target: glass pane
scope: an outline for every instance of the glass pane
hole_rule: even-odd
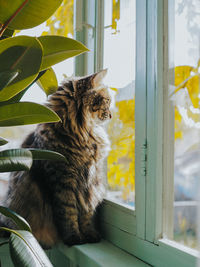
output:
[[[73,37],[73,0],[69,1],[64,1],[61,7],[55,12],[53,16],[48,19],[48,21],[34,28],[21,31],[15,35],[39,36],[43,34],[54,34],[66,36]],[[0,149],[2,150],[10,148],[15,148],[19,147],[24,139],[29,133],[35,129],[36,125],[29,125],[25,126],[5,127],[0,127],[0,135],[10,142],[6,145],[2,146]],[[46,101],[46,97],[45,93],[41,90],[37,84],[34,84],[27,92],[23,97],[21,101],[30,101],[38,103],[43,103]],[[71,76],[73,73],[73,58],[60,63],[55,65],[53,68],[56,74],[58,82],[62,82],[64,75]],[[0,202],[2,201],[3,197],[6,192],[9,178],[9,173],[1,173],[0,182]]]
[[[188,1],[182,0],[174,0],[174,11],[175,15],[174,20],[174,64],[175,68],[174,75],[174,94],[172,98],[174,102],[174,153],[174,186],[175,192],[174,201],[174,240],[190,247],[197,248],[197,198],[199,193],[199,189],[198,185],[200,176],[199,164],[200,160],[200,22],[200,0],[194,0]]]
[[[108,126],[108,132],[111,143],[111,150],[107,160],[108,193],[108,197],[117,202],[130,205],[134,208],[135,202],[135,163],[134,159],[135,147],[135,124],[134,120],[135,100],[135,1],[129,0],[123,1],[117,0],[119,1],[106,0],[105,3],[104,40],[104,68],[108,68],[108,73],[106,83],[111,88],[112,100],[112,119]]]

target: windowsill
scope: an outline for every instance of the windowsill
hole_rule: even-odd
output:
[[[145,267],[150,266],[132,255],[113,245],[105,240],[102,240],[100,243],[80,245],[69,247],[62,244],[56,247],[60,251],[68,258],[74,263],[81,267],[81,266],[85,267],[94,266],[113,267],[111,266],[118,267],[122,267],[127,266],[134,267],[132,266],[139,267]]]
[[[116,191],[107,191],[107,192],[106,196],[104,200],[107,200],[117,204],[125,207],[132,210],[135,210],[135,201],[124,202],[126,201],[122,200],[121,193],[122,192]]]
[[[87,244],[69,247],[63,244],[59,244],[52,249],[46,251],[48,256],[55,267],[66,266],[92,267],[98,266],[107,267],[125,267],[123,266],[130,267],[146,267],[150,266],[132,255],[115,246],[107,241],[103,240],[99,243]],[[10,256],[9,248],[8,244],[1,247],[0,253],[0,257],[2,266],[7,267],[12,267],[13,265]],[[5,241],[1,237],[0,241]],[[73,264],[71,266],[68,260]]]
[[[186,247],[176,243],[176,242],[164,239],[159,240],[157,246],[149,242],[135,238],[131,244],[129,238],[126,238],[126,243],[130,244],[129,248],[134,250],[134,254],[148,262],[150,262],[152,265],[146,263],[105,240],[102,240],[100,243],[79,245],[70,247],[60,244],[51,249],[46,251],[46,252],[52,263],[55,267],[77,266],[82,267],[94,267],[98,266],[107,267],[132,267],[137,267],[160,266],[196,266],[196,261],[199,257],[198,251]],[[1,247],[0,252],[0,257],[2,266],[7,267],[13,267],[10,256],[9,248],[8,244]],[[0,242],[5,240],[1,238]]]
[[[104,198],[104,199],[103,203],[111,205],[121,209],[131,211],[135,213],[135,206],[126,204],[127,203],[123,203],[118,200],[117,200],[109,194]]]
[[[100,243],[79,245],[75,246],[69,247],[63,244],[60,244],[53,248],[47,251],[48,256],[55,267],[67,266],[91,267],[99,266],[106,267],[125,267],[123,266],[130,267],[146,267],[150,266],[137,258],[119,248],[104,240],[103,239]],[[0,257],[2,266],[7,267],[12,267],[13,265],[11,261],[9,249],[9,245],[5,245],[1,247],[0,253]],[[68,260],[70,260],[74,265],[70,265]],[[3,241],[2,237],[0,241]]]

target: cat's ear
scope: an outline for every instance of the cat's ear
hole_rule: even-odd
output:
[[[107,72],[107,69],[105,69],[98,72],[91,75],[90,75],[83,77],[77,78],[72,80],[72,82],[75,94],[78,95],[79,95],[93,88],[95,88],[101,85],[105,76]]]
[[[102,84],[103,80],[105,77],[107,73],[107,69],[103,69],[105,70],[102,70],[92,75],[91,79],[92,81],[92,86],[93,88],[97,87]]]

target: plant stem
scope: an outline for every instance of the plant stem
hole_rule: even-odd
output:
[[[1,38],[4,32],[8,26],[17,15],[23,8],[28,2],[30,0],[25,0],[21,5],[9,19],[1,26],[0,32],[0,36]]]

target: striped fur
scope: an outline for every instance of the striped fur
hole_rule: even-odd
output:
[[[67,162],[34,161],[32,166],[30,172],[17,172],[12,175],[7,196],[5,200],[4,205],[14,210],[25,218],[30,224],[36,237],[44,247],[50,247],[60,240],[69,245],[78,244],[89,242],[97,242],[101,239],[99,233],[96,231],[94,223],[94,215],[96,207],[101,203],[104,192],[102,167],[104,158],[106,157],[109,149],[109,142],[106,134],[103,128],[103,123],[112,117],[109,109],[110,103],[110,98],[106,88],[102,83],[102,79],[106,73],[105,70],[90,76],[79,78],[66,80],[50,98],[47,105],[57,113],[61,117],[61,122],[42,124],[38,125],[36,131],[30,134],[24,142],[22,147],[30,148],[36,148],[52,150],[62,153],[66,158]],[[1,215],[1,222],[6,226],[14,227],[11,221]]]

